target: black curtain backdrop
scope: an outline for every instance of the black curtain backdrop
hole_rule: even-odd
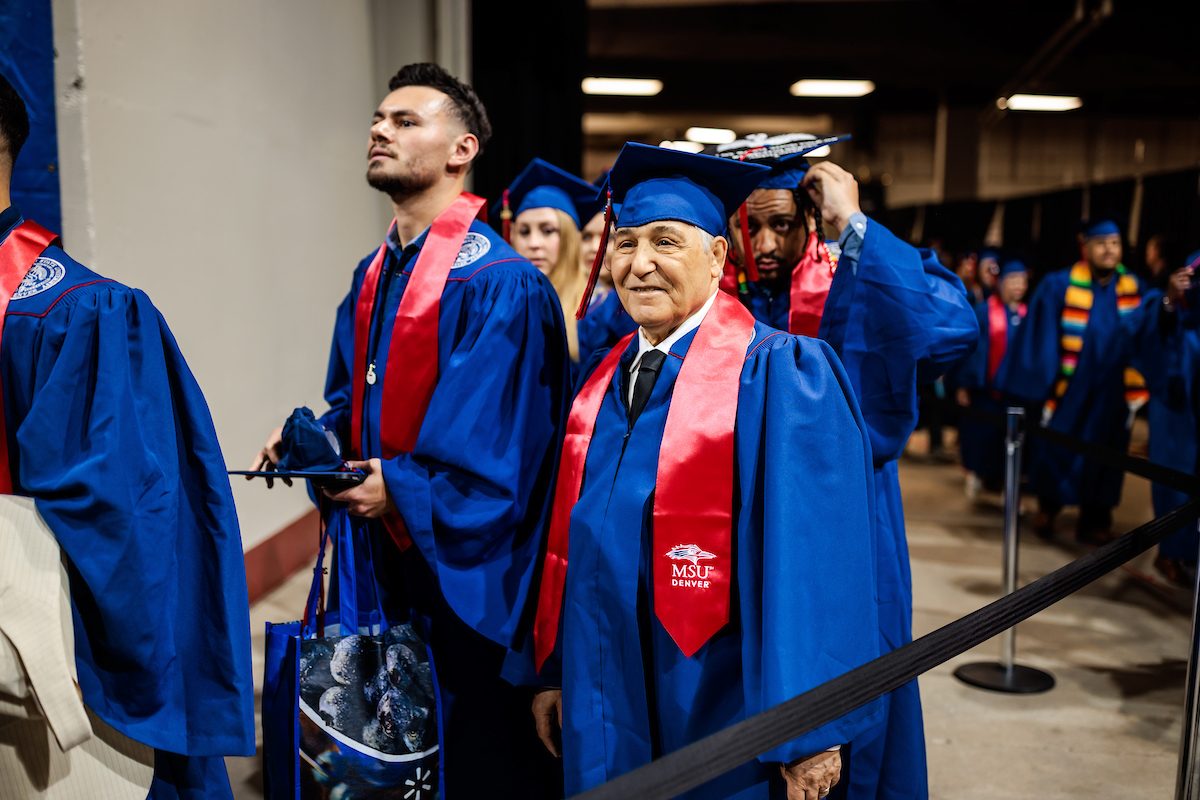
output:
[[[939,240],[944,250],[955,253],[979,249],[985,237],[996,204],[991,201],[955,201],[927,208],[924,229],[924,236],[927,241]]]
[[[1181,263],[1173,266],[1182,266],[1183,257],[1200,248],[1200,170],[1193,169],[1184,171],[1145,177],[1143,184],[1143,198],[1137,263],[1141,264],[1141,257],[1146,241],[1155,234],[1164,234],[1174,239],[1174,250]]]
[[[493,201],[531,158],[540,157],[578,175],[582,159],[582,121],[583,99],[580,87],[587,59],[587,21],[585,0],[533,0],[516,4],[479,0],[472,1],[472,84],[486,106],[494,129],[493,139],[474,169],[474,192]]]
[[[1040,206],[1039,225],[1040,234],[1035,241],[1031,238],[1028,248],[1030,264],[1040,275],[1071,266],[1079,260],[1080,252],[1077,238],[1083,211],[1083,193],[1081,188],[1050,193],[1034,199],[1034,203]],[[1093,209],[1096,208],[1095,186],[1093,188]]]

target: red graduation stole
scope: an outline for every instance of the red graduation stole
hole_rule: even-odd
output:
[[[729,621],[732,555],[734,432],[741,373],[755,320],[735,297],[720,291],[698,330],[675,383],[659,455],[653,515],[653,579],[656,616],[686,657],[692,656]],[[599,411],[622,355],[635,334],[628,335],[611,350],[585,384],[572,405],[562,452],[534,628],[536,663],[539,671],[556,646],[567,568],[571,512],[580,495],[585,462]]]
[[[395,318],[387,359],[380,418],[380,436],[383,458],[389,458],[413,450],[438,377],[438,330],[441,298],[449,273],[474,219],[485,201],[470,193],[463,193],[433,221],[414,266]],[[367,355],[372,315],[387,247],[386,242],[379,249],[367,271],[357,299],[355,318],[355,350],[352,388],[351,451],[360,455],[363,406],[368,370]],[[399,516],[392,514],[383,519],[385,526],[401,550],[407,549],[412,542]]]
[[[37,259],[58,236],[34,222],[26,220],[14,229],[0,246],[0,343],[2,343],[3,326],[8,305],[12,297]],[[13,484],[9,458],[6,422],[4,414],[2,385],[0,386],[0,494],[13,494]]]
[[[989,329],[987,379],[988,384],[992,384],[1007,350],[1008,340],[1007,336],[1009,323],[1008,310],[997,294],[992,294],[988,299],[988,315]],[[1018,306],[1018,313],[1020,317],[1025,318],[1028,308],[1023,303]]]
[[[792,271],[791,278],[788,328],[790,333],[813,337],[817,336],[836,266],[819,231],[811,231],[808,236],[804,253],[800,261]]]

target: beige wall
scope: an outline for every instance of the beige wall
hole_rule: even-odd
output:
[[[69,250],[80,260],[111,277],[147,291],[167,319],[208,398],[228,463],[243,468],[271,429],[298,404],[323,409],[322,386],[335,307],[345,293],[355,262],[378,243],[387,220],[386,205],[362,180],[368,123],[381,91],[382,61],[424,60],[435,56],[434,17],[447,2],[364,0],[54,0],[64,237]],[[246,548],[288,524],[308,508],[300,487],[273,491],[236,481],[235,490]],[[423,14],[421,25],[406,25],[405,8]],[[396,35],[380,31],[380,18]]]

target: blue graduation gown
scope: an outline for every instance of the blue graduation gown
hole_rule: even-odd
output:
[[[1094,298],[1076,371],[1049,424],[1050,428],[1079,439],[1125,452],[1130,439],[1129,413],[1124,394],[1124,369],[1129,364],[1116,302],[1116,278],[1106,286],[1093,285]],[[1048,274],[1033,294],[1026,318],[996,379],[1001,390],[1039,409],[1051,393],[1060,367],[1061,320],[1070,269]],[[1119,503],[1124,473],[1034,437],[1030,440],[1029,469],[1030,482],[1038,497],[1052,506],[1075,505],[1112,509]]]
[[[622,305],[615,289],[608,291],[606,295],[598,301],[593,301],[584,317],[576,323],[579,347],[579,364],[584,365],[589,364],[592,356],[599,351],[606,352],[624,336],[636,330],[637,326]]]
[[[1132,363],[1145,377],[1150,394],[1148,408],[1150,461],[1185,473],[1197,474],[1200,407],[1200,331],[1186,327],[1180,322],[1181,313],[1166,314],[1161,311],[1162,293],[1156,290],[1148,293],[1141,306],[1122,320],[1132,353]],[[1160,543],[1158,552],[1165,557],[1194,562],[1197,558],[1197,525],[1192,521]],[[1161,516],[1186,502],[1188,495],[1155,482],[1151,487],[1155,517]]]
[[[758,321],[778,330],[788,331],[790,304],[790,284],[786,277],[772,281],[762,280],[746,284],[746,291],[738,296]]]
[[[959,421],[960,444],[963,466],[987,484],[1003,480],[1005,457],[1004,444],[1005,436],[1004,426],[964,416]],[[1004,414],[1006,404],[987,375],[990,356],[991,326],[988,300],[974,306],[980,330],[979,345],[969,358],[955,371],[956,383],[970,392],[972,408],[979,411]],[[1006,314],[1006,360],[1022,320],[1020,313],[1008,310]]]
[[[587,458],[581,496],[572,513],[560,647],[564,700],[563,754],[568,795],[587,789],[799,694],[875,657],[879,651],[873,571],[870,449],[865,429],[843,369],[824,343],[775,331],[759,324],[743,365],[736,421],[733,548],[735,563],[730,623],[691,658],[684,657],[654,615],[651,568],[653,497],[660,446],[674,383],[695,333],[684,336],[674,347],[636,424],[629,428],[624,400],[636,341],[629,345],[602,403]],[[779,798],[785,796],[777,764],[852,740],[863,728],[878,724],[879,704],[871,704],[771,752],[684,796],[694,798]]]
[[[526,601],[539,551],[562,423],[569,400],[567,344],[560,303],[549,281],[486,225],[475,220],[450,274],[440,302],[438,380],[413,451],[381,461],[388,492],[415,544],[404,555],[386,544],[376,556],[377,577],[389,613],[411,614],[430,643],[440,703],[443,787],[445,797],[513,796],[522,781],[538,781],[539,774],[524,775],[546,757],[529,718],[529,700],[499,678],[505,649],[526,634]],[[376,383],[365,387],[361,450],[364,458],[382,457],[379,422],[394,320],[425,234],[403,249],[390,236],[384,274],[380,278],[367,362],[375,360]],[[350,434],[355,305],[371,255],[358,264],[350,290],[337,313],[326,388],[330,409],[321,422],[346,442]],[[388,543],[391,537],[376,523],[376,536]],[[497,737],[498,726],[514,733]]]
[[[843,363],[869,432],[874,462],[876,552],[882,645],[885,652],[911,642],[912,588],[897,461],[918,420],[917,385],[934,380],[968,355],[976,345],[979,329],[961,281],[942,266],[931,251],[912,248],[874,220],[869,220],[859,249],[853,235],[843,239],[841,255],[817,335],[831,345]],[[853,742],[849,798],[924,798],[927,794],[925,751],[918,687],[915,681],[890,694],[888,715],[881,725]],[[790,297],[786,285],[753,285],[743,301],[761,322],[786,329]]]
[[[207,404],[167,325],[145,294],[87,270],[58,247],[49,247],[14,296],[6,311],[0,364],[14,493],[33,498],[68,559],[79,684],[88,707],[125,736],[156,748],[154,797],[230,797],[222,755],[253,755],[255,744],[247,591],[240,533],[225,465]],[[0,221],[0,240],[6,237],[20,216],[11,208]]]

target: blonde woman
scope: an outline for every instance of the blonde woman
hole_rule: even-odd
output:
[[[513,248],[547,276],[559,297],[566,325],[570,357],[575,363],[580,359],[575,314],[586,284],[588,272],[580,265],[581,218],[590,219],[597,203],[595,186],[540,159],[534,159],[505,191],[500,216]]]

